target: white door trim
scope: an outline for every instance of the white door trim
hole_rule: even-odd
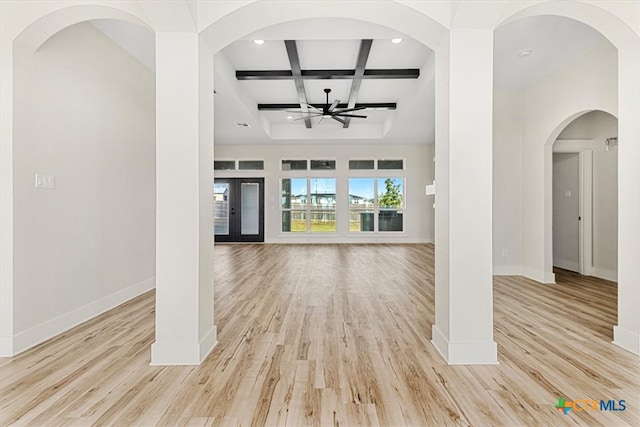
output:
[[[557,139],[553,146],[553,153],[577,153],[579,161],[579,215],[581,219],[579,225],[579,274],[590,276],[593,274],[592,249],[592,234],[593,226],[592,221],[593,161],[593,140],[589,139]]]

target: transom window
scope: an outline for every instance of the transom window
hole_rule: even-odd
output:
[[[404,170],[404,159],[380,159],[376,160],[372,159],[358,159],[356,160],[349,160],[349,170]]]
[[[249,170],[253,171],[264,170],[264,160],[214,160],[214,170],[221,171],[236,171]]]

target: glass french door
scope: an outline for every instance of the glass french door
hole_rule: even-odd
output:
[[[214,233],[216,242],[264,242],[264,178],[216,178],[214,184]]]

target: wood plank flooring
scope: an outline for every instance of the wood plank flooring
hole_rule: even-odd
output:
[[[433,245],[220,245],[215,248],[215,311],[219,344],[200,367],[151,367],[149,346],[154,341],[154,295],[152,291],[14,358],[0,361],[0,425],[56,426],[60,425],[273,426],[411,426],[640,425],[639,358],[611,344],[613,326],[616,322],[616,284],[560,271],[557,275],[558,285],[541,285],[520,277],[496,277],[494,287],[495,339],[499,345],[499,366],[447,366],[429,341],[434,320]],[[624,412],[572,411],[566,416],[553,407],[559,399],[625,399],[627,408]]]

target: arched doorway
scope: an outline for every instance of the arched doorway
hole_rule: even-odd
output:
[[[617,281],[617,221],[618,217],[617,188],[618,168],[617,143],[617,119],[610,114],[600,111],[591,111],[575,119],[564,128],[553,145],[553,207],[554,211],[553,230],[554,266],[611,281]]]
[[[155,271],[154,254],[154,164],[155,90],[152,72],[132,58],[88,21],[106,19],[153,33],[133,12],[109,7],[88,5],[62,9],[39,17],[38,7],[19,17],[31,23],[9,40],[10,61],[13,71],[12,88],[3,91],[3,103],[8,100],[14,108],[3,109],[2,226],[3,247],[2,264],[2,355],[13,355],[148,290],[153,288]]]
[[[293,3],[285,9],[274,9],[266,2],[259,2],[236,11],[210,26],[201,33],[200,38],[207,41],[211,49],[199,52],[200,57],[201,77],[199,89],[200,97],[201,118],[208,122],[214,114],[211,108],[213,104],[213,88],[221,92],[223,86],[217,87],[214,83],[212,61],[213,54],[234,40],[254,31],[282,22],[290,22],[299,19],[318,17],[314,11]],[[362,21],[367,21],[367,13],[362,14],[336,5],[327,5],[323,10],[323,15],[339,18],[356,18]],[[166,292],[159,281],[156,293],[159,319],[169,306],[176,303],[175,293],[167,288]],[[375,9],[394,10],[410,21],[415,21],[416,17],[409,10],[390,3],[379,4]],[[201,149],[213,139],[212,124],[200,122],[201,132],[199,136]],[[162,354],[171,354],[169,347],[162,347],[157,340],[152,349],[153,358],[161,364]],[[200,301],[212,300],[213,291],[208,284],[201,281],[199,295]],[[199,268],[201,273],[211,278],[212,266],[211,257],[207,255]],[[215,344],[215,327],[207,321],[206,345],[210,346]],[[205,164],[213,161],[212,151],[207,146],[206,153],[200,151],[200,163]],[[381,16],[393,16],[394,23],[397,15],[389,11],[383,14],[378,10],[370,15],[380,21]],[[199,173],[201,182],[210,181],[214,172],[203,170]],[[443,27],[428,19],[424,19],[425,28],[436,25],[440,32],[436,35],[442,36]],[[419,38],[428,40],[432,36],[431,45],[435,44],[434,30],[430,29],[427,34],[421,34]],[[158,247],[161,252],[164,248],[171,249],[170,245],[161,244],[162,236],[158,235]],[[202,253],[211,250],[200,245]],[[207,319],[211,319],[209,312],[203,316]],[[207,349],[198,354],[206,354]],[[206,201],[201,205],[209,205]],[[210,221],[203,217],[202,221]],[[201,291],[206,288],[206,292]]]
[[[484,29],[480,38],[477,31],[465,29],[455,33],[456,37],[450,38],[445,27],[427,13],[417,14],[410,8],[390,2],[373,2],[367,8],[345,7],[343,3],[325,3],[320,9],[308,8],[306,4],[291,3],[282,9],[268,2],[255,2],[234,11],[205,27],[199,37],[208,43],[198,46],[195,38],[182,35],[182,49],[177,51],[178,36],[167,33],[158,33],[159,46],[167,42],[167,62],[171,56],[175,76],[178,68],[183,67],[182,72],[193,74],[197,66],[200,87],[189,83],[189,89],[168,74],[166,82],[190,96],[181,109],[158,92],[158,121],[161,125],[166,121],[159,116],[166,106],[166,120],[180,118],[183,128],[190,128],[188,150],[179,154],[190,162],[196,160],[202,165],[212,162],[212,152],[207,145],[212,137],[212,125],[201,120],[197,132],[186,111],[198,109],[201,118],[209,121],[214,85],[210,55],[237,39],[261,28],[297,19],[324,17],[351,18],[395,28],[436,51],[436,101],[444,113],[438,116],[436,127],[436,145],[442,140],[441,149],[436,148],[436,172],[440,188],[436,205],[436,264],[441,263],[440,267],[436,266],[436,324],[434,342],[449,363],[496,363],[497,351],[493,340],[490,251],[490,170],[484,166],[490,163],[490,122],[491,74],[491,29]],[[174,363],[198,363],[215,343],[215,329],[210,308],[197,315],[172,321],[164,315],[178,312],[172,307],[198,299],[200,309],[213,293],[210,285],[211,251],[191,232],[165,236],[158,235],[158,261],[184,257],[174,249],[185,244],[197,248],[199,264],[184,263],[188,270],[172,271],[165,288],[159,279],[157,289],[158,339],[152,348],[153,364]],[[214,175],[203,167],[197,177],[185,171],[184,180],[178,185],[174,175],[175,191],[163,195],[159,189],[158,208],[161,213],[166,203],[173,216],[187,218],[194,209],[200,212],[199,223],[203,230],[214,226],[203,215],[212,202],[199,196],[189,201],[191,208],[185,204],[175,205],[176,197],[183,201],[190,182],[199,181],[203,187]],[[472,66],[478,71],[477,56],[468,56],[469,51],[483,51],[482,72],[474,73],[474,80],[463,76]],[[191,331],[188,343],[179,338],[180,325],[197,324],[197,338]],[[468,150],[468,132],[449,133],[449,127],[457,129],[474,129],[474,138],[481,141]],[[186,276],[195,283],[188,293],[172,284]],[[468,212],[474,209],[475,221],[469,221],[463,216],[450,216],[449,212]],[[460,240],[473,239],[475,244],[448,245],[449,237]],[[455,171],[456,183],[449,184],[449,163],[459,166]],[[190,354],[180,362],[168,362],[174,355],[183,351]],[[479,192],[468,185],[468,179],[485,183]],[[168,162],[158,167],[159,175],[170,170]],[[449,199],[450,187],[456,188],[458,197]],[[452,73],[456,78],[450,81],[450,66],[458,70]],[[161,147],[163,130],[159,129],[158,142]],[[174,162],[176,152],[167,150],[166,156],[173,155]],[[459,290],[450,292],[452,281]],[[457,89],[452,94],[448,89],[450,84]],[[456,311],[455,315],[449,315],[453,306]],[[185,44],[191,46],[187,56]],[[175,238],[183,242],[176,247]],[[193,94],[197,91],[201,96],[197,99]],[[477,312],[478,316],[469,316],[470,312]],[[165,81],[158,73],[158,81]]]
[[[544,15],[556,15],[579,21],[597,30],[613,44],[615,56],[605,54],[600,64],[605,75],[614,77],[600,80],[596,77],[596,85],[583,84],[581,88],[595,90],[596,96],[588,90],[577,91],[569,88],[586,75],[579,72],[573,74],[574,80],[557,86],[549,92],[530,93],[530,100],[535,101],[539,107],[561,95],[563,103],[548,104],[546,111],[525,110],[523,118],[523,155],[530,159],[523,163],[523,189],[522,218],[523,224],[522,245],[523,250],[522,269],[524,274],[540,282],[553,283],[552,260],[552,239],[551,235],[552,213],[550,202],[551,186],[552,144],[566,124],[582,113],[567,119],[577,111],[605,110],[616,114],[619,119],[619,141],[628,141],[624,150],[620,150],[618,177],[619,222],[618,261],[619,294],[618,303],[619,323],[614,328],[614,343],[637,354],[640,350],[640,320],[638,307],[640,291],[640,269],[631,259],[640,257],[640,248],[636,237],[640,231],[637,221],[631,218],[640,215],[638,208],[638,196],[631,183],[640,179],[634,166],[640,156],[640,148],[634,143],[638,138],[638,128],[633,126],[633,113],[638,110],[638,100],[629,94],[639,92],[638,82],[631,77],[630,70],[640,73],[637,58],[640,51],[640,38],[619,18],[600,8],[580,2],[565,2],[561,5],[547,2],[528,7],[523,6],[503,22],[509,22],[528,17]],[[617,79],[615,71],[617,63],[623,71]],[[586,93],[593,95],[587,100]],[[562,126],[557,124],[566,119]]]

